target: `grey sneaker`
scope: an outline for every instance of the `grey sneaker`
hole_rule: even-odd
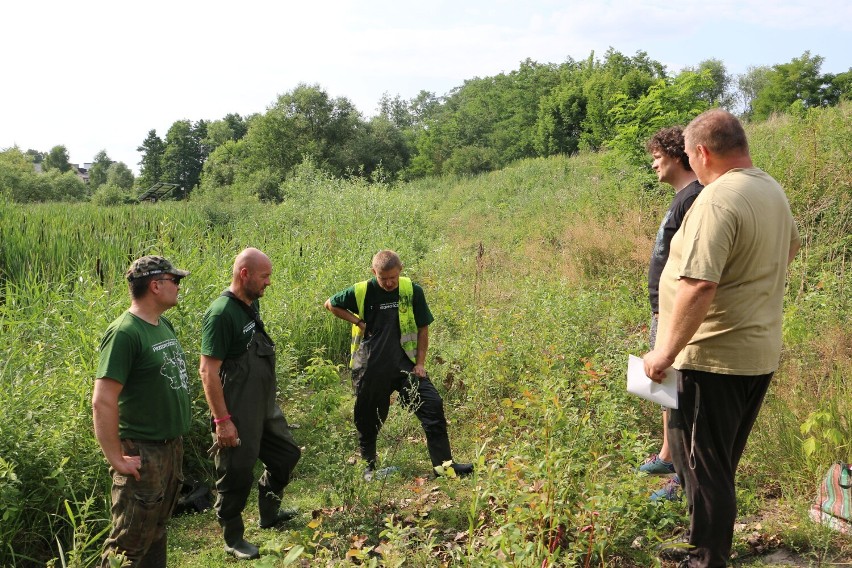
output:
[[[675,470],[672,462],[666,461],[660,458],[658,454],[651,454],[644,462],[643,464],[638,467],[638,471],[651,475],[667,475],[674,474]]]
[[[664,486],[651,494],[650,499],[654,502],[662,500],[676,501],[680,499],[680,491],[681,487],[679,479],[677,475],[675,475],[667,480]]]
[[[395,466],[390,466],[382,468],[377,470],[372,467],[368,465],[365,469],[363,477],[365,481],[371,481],[374,479],[378,480],[386,478],[399,470],[399,468]]]

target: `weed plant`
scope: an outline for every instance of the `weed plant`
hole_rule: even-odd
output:
[[[229,284],[231,259],[245,246],[259,247],[273,258],[273,283],[261,301],[261,313],[278,348],[279,401],[305,451],[285,496],[304,513],[277,531],[259,531],[253,498],[246,512],[248,537],[262,546],[261,566],[361,564],[367,566],[657,566],[654,547],[686,522],[683,503],[652,505],[647,498],[654,482],[633,472],[636,465],[659,441],[659,408],[625,394],[626,355],[647,350],[646,271],[652,240],[671,195],[615,154],[524,160],[495,173],[469,178],[438,178],[397,185],[331,179],[307,164],[281,186],[282,203],[230,202],[218,193],[187,202],[105,208],[88,205],[0,205],[0,399],[6,418],[0,421],[0,565],[94,565],[109,515],[107,466],[92,435],[90,399],[101,333],[130,304],[122,274],[133,257],[161,253],[192,274],[182,282],[180,305],[169,312],[192,369],[198,365],[201,317],[208,304]],[[784,354],[741,466],[739,486],[742,518],[756,519],[786,545],[820,563],[851,551],[849,540],[808,522],[806,509],[829,462],[849,458],[852,351],[847,270],[852,259],[852,191],[850,105],[748,126],[754,162],[777,178],[786,189],[806,245],[791,268],[785,307]],[[347,359],[350,329],[321,308],[331,294],[369,276],[370,256],[384,247],[399,251],[407,274],[423,285],[436,320],[430,329],[429,373],[444,398],[455,458],[478,466],[472,479],[432,478],[418,421],[395,405],[382,432],[380,459],[401,469],[383,482],[364,483],[357,460]],[[226,566],[214,514],[174,518],[170,530],[170,564],[177,566]],[[187,440],[186,473],[213,485],[208,458],[209,419],[200,381],[192,382],[193,426]],[[752,553],[745,535],[735,542],[742,558]]]

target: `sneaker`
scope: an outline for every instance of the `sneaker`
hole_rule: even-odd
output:
[[[658,557],[664,560],[686,562],[686,564],[679,564],[678,566],[682,565],[687,566],[689,558],[689,551],[692,547],[689,543],[689,532],[688,530],[681,533],[668,541],[661,543],[658,549]]]
[[[448,464],[446,461],[443,465],[435,466],[433,470],[436,476],[445,475],[449,477],[464,477],[472,474],[473,470],[473,464],[469,463],[457,463],[453,462]],[[452,474],[447,470],[452,469]]]
[[[453,463],[451,466],[455,472],[457,476],[462,477],[470,475],[473,473],[473,464],[469,463]]]
[[[681,487],[679,479],[677,475],[675,475],[666,481],[665,485],[651,494],[650,499],[654,502],[662,500],[676,501],[680,499],[680,491]]]
[[[395,466],[390,466],[386,467],[376,470],[372,467],[368,465],[365,469],[363,477],[365,481],[371,481],[374,479],[380,480],[388,477],[395,472],[399,471],[399,468]]]
[[[651,475],[667,475],[674,474],[675,470],[672,462],[666,461],[660,458],[658,454],[652,454],[638,467],[638,471]]]

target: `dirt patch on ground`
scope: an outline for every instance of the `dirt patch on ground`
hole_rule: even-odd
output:
[[[810,565],[808,561],[796,554],[783,549],[779,549],[771,552],[761,559],[767,566],[787,566],[806,567]]]

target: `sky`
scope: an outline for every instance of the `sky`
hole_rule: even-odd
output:
[[[711,58],[720,59],[733,77],[752,66],[784,64],[806,52],[824,57],[822,72],[840,73],[852,68],[852,3],[848,0],[718,0],[714,2],[639,0],[453,0],[268,1],[256,0],[148,0],[144,3],[107,0],[42,0],[37,3],[14,1],[4,3],[0,24],[3,81],[0,87],[0,151],[14,146],[46,152],[56,145],[66,146],[72,163],[89,163],[100,149],[138,173],[141,156],[136,149],[153,128],[162,139],[175,120],[218,120],[230,113],[263,113],[277,98],[302,83],[319,86],[333,98],[346,96],[365,117],[373,116],[382,94],[410,99],[423,90],[443,96],[468,79],[512,72],[527,58],[542,64],[585,59],[593,52],[600,59],[610,47],[630,57],[642,50],[673,73]]]

